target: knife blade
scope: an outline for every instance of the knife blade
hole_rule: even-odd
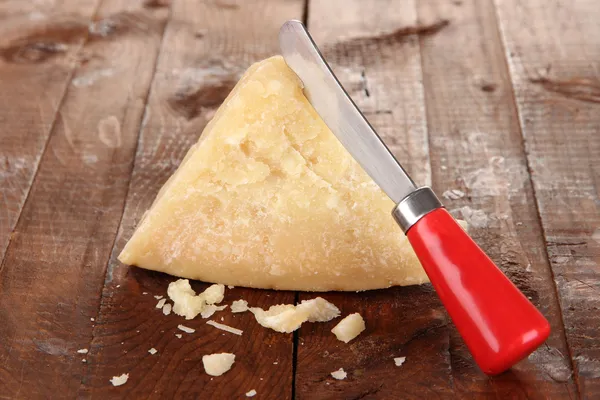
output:
[[[282,55],[288,65],[298,76],[303,83],[305,95],[318,113],[337,138],[367,173],[384,191],[397,204],[416,189],[415,184],[346,92],[324,59],[304,25],[299,21],[292,20],[284,23],[279,34],[279,39]]]

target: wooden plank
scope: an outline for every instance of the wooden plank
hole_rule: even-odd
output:
[[[600,9],[597,2],[592,0],[574,2],[546,1],[524,2],[509,0],[496,3],[498,17],[512,79],[528,161],[548,252],[560,300],[570,352],[574,362],[576,379],[582,398],[596,398],[600,397],[600,305],[600,196],[600,149],[599,78],[597,61],[600,56]]]
[[[56,5],[49,3],[36,4],[14,0],[0,3],[0,102],[1,115],[0,145],[0,264],[4,257],[10,238],[28,193],[66,88],[77,63],[81,46],[87,35],[87,28],[99,0],[76,1],[63,1]]]
[[[0,398],[75,398],[86,367],[76,350],[88,347],[94,323],[89,320],[97,313],[106,266],[121,217],[140,125],[168,10],[143,8],[126,0],[106,0],[100,8],[101,19],[90,26],[89,40],[83,48],[90,59],[80,66],[69,86],[38,171],[6,255],[0,281]]]
[[[450,354],[454,390],[457,395],[508,398],[567,398],[576,394],[554,283],[545,253],[545,248],[528,171],[502,45],[498,32],[493,2],[489,1],[465,0],[459,4],[442,0],[426,0],[418,3],[418,14],[421,21],[448,19],[449,25],[442,34],[421,38],[421,45],[428,127],[430,134],[433,186],[438,194],[446,193],[444,201],[449,210],[470,222],[473,237],[498,265],[536,305],[551,322],[552,335],[545,345],[506,374],[496,378],[488,378],[475,365],[469,352],[455,329],[451,329]]]
[[[301,18],[304,5],[302,1],[235,1],[199,2],[175,1],[172,6],[172,22],[168,25],[147,110],[122,223],[109,265],[101,306],[88,356],[89,369],[79,393],[84,397],[107,398],[207,398],[216,393],[222,398],[238,398],[254,388],[262,398],[291,399],[293,347],[292,335],[281,334],[258,326],[251,314],[215,313],[215,320],[243,330],[241,337],[222,332],[208,325],[201,317],[188,321],[173,314],[166,316],[154,308],[157,300],[150,295],[166,295],[167,285],[176,278],[119,264],[116,257],[133,231],[142,214],[150,205],[161,186],[175,170],[187,151],[197,140],[207,122],[243,72],[251,63],[278,52],[277,33],[282,22],[291,18]],[[294,302],[294,292],[275,292],[236,288],[226,289],[225,304],[242,297],[252,305],[267,308],[271,305]],[[201,359],[204,354],[231,352],[237,356],[233,369],[224,376],[212,378],[204,372]],[[109,378],[129,372],[129,380],[126,385],[115,388],[110,385]],[[178,323],[196,329],[194,334],[186,334],[176,329]],[[147,350],[153,346],[159,353],[151,357]],[[193,282],[198,292],[207,285]],[[183,333],[179,340],[175,333]]]
[[[339,342],[330,331],[339,320],[323,324],[304,324],[298,334],[296,393],[298,399],[349,398],[404,398],[449,397],[453,393],[450,372],[448,319],[430,284],[419,286],[358,293],[329,293],[321,295],[338,306],[344,315],[360,311],[366,322],[367,330],[349,344]],[[435,21],[430,25],[418,25],[413,1],[396,2],[342,1],[312,1],[309,6],[308,27],[343,84],[393,151],[420,184],[429,184],[430,174],[418,34],[428,35],[443,34],[444,21]],[[329,375],[340,368],[348,372],[348,378],[340,382]],[[407,356],[405,366],[395,367],[393,357]],[[300,294],[300,299],[310,299],[316,294]]]

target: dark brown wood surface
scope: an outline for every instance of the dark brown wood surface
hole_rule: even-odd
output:
[[[64,398],[242,398],[253,388],[263,399],[518,398],[598,398],[600,394],[600,69],[600,9],[594,0],[569,1],[467,0],[252,0],[96,0],[30,1],[4,0],[0,4],[0,399]],[[478,370],[430,285],[355,293],[321,293],[345,314],[361,312],[368,329],[347,345],[329,333],[336,323],[306,324],[294,334],[281,334],[259,327],[250,314],[217,313],[212,319],[245,331],[241,338],[206,325],[204,318],[187,321],[156,309],[155,295],[164,295],[172,277],[122,265],[115,259],[138,221],[241,74],[253,62],[277,53],[277,30],[287,18],[304,19],[344,85],[418,183],[431,184],[454,214],[470,222],[472,236],[549,319],[554,332],[546,344],[505,374],[489,379]],[[259,307],[311,298],[317,294],[227,288],[226,303],[242,298]],[[225,351],[237,354],[233,371],[214,379],[203,372],[202,355]],[[113,388],[109,378],[129,372],[127,384]],[[343,367],[349,378],[338,382],[329,374]],[[178,323],[197,329],[192,335],[177,330]],[[396,368],[393,357],[406,356],[405,365]],[[198,291],[208,284],[193,282]]]

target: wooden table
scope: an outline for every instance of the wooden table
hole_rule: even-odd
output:
[[[600,398],[600,8],[596,0],[563,1],[475,0],[311,0],[173,0],[5,0],[0,2],[0,375],[0,399],[68,398],[242,398],[253,388],[260,399],[533,398]],[[418,182],[431,185],[445,195],[447,208],[470,221],[474,238],[548,318],[554,331],[545,345],[505,374],[489,379],[478,370],[430,285],[357,293],[323,293],[345,313],[359,312],[366,318],[368,329],[349,345],[337,341],[329,331],[335,323],[305,324],[296,334],[280,334],[258,326],[251,315],[221,312],[225,323],[245,330],[242,338],[208,327],[201,318],[185,322],[197,332],[175,337],[183,318],[155,310],[155,295],[164,295],[171,277],[121,265],[115,259],[140,217],[241,74],[253,62],[278,52],[276,33],[282,21],[303,18],[354,99]],[[241,298],[261,307],[315,297],[311,294],[234,288],[226,292],[226,302]],[[204,374],[201,355],[225,351],[237,354],[234,370],[217,379]],[[128,372],[127,384],[113,388],[108,379]],[[343,367],[348,373],[347,380],[335,381],[329,373]],[[392,358],[406,355],[406,364],[396,368]]]

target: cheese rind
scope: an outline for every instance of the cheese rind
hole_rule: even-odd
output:
[[[191,148],[179,168],[163,187],[119,257],[122,262],[187,278],[238,286],[313,291],[345,290],[354,291],[424,283],[429,281],[406,238],[391,216],[394,204],[371,179],[343,147],[321,119],[303,94],[301,82],[280,56],[275,56],[251,66],[206,127],[198,143]]]

